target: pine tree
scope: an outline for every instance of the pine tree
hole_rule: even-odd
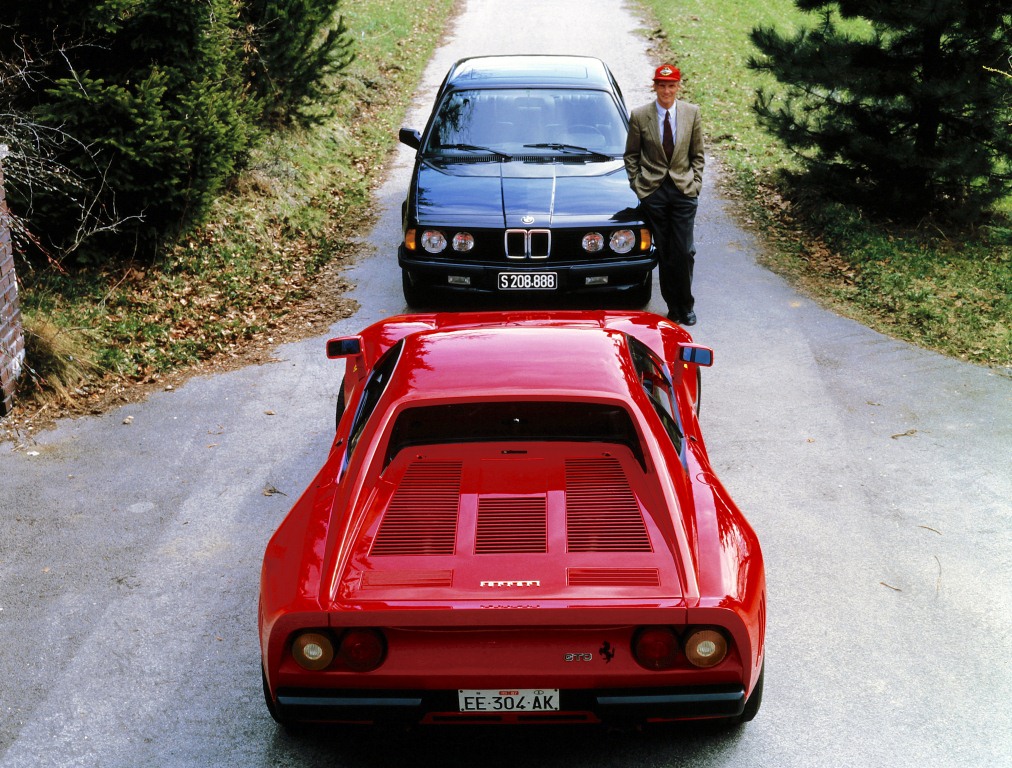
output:
[[[1012,51],[1012,11],[1007,0],[795,0],[796,7],[819,16],[817,24],[786,36],[769,27],[753,29],[751,37],[760,54],[750,58],[749,67],[771,73],[786,89],[782,101],[760,89],[754,107],[760,123],[800,155],[807,170],[803,180],[830,194],[893,217],[916,218],[932,212],[953,220],[976,221],[997,199],[1012,193],[1010,113],[1010,89],[999,73]],[[855,32],[854,18],[868,21],[865,33]]]
[[[11,206],[22,211],[42,251],[83,261],[107,261],[119,257],[150,257],[167,241],[203,218],[216,196],[241,165],[254,139],[257,113],[243,77],[240,25],[235,0],[102,0],[41,0],[16,6],[13,23],[0,36],[0,58],[9,61],[19,56],[41,62],[11,97],[13,107],[40,127],[40,135],[61,137],[50,143],[53,158],[68,170],[66,185],[15,187]]]
[[[340,90],[340,82],[336,78],[354,59],[353,45],[342,16],[337,14],[338,2],[334,0],[245,0],[242,11],[250,37],[250,81],[263,106],[263,115],[273,123],[313,123],[328,115],[328,106]]]

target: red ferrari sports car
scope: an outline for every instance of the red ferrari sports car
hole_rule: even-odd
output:
[[[266,548],[260,586],[259,629],[265,699],[273,718],[286,725],[305,722],[444,724],[457,723],[642,723],[704,718],[744,722],[754,718],[762,698],[766,591],[763,560],[757,537],[712,471],[699,427],[700,367],[712,364],[712,350],[693,343],[685,329],[645,312],[516,311],[403,315],[379,322],[355,336],[328,340],[328,356],[346,359],[335,439],[321,470],[278,528]]]

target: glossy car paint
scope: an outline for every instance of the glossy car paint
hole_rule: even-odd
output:
[[[698,366],[678,360],[693,341],[683,329],[655,315],[638,312],[514,312],[400,316],[376,323],[350,342],[343,388],[346,405],[327,461],[267,545],[262,572],[259,624],[267,703],[278,720],[441,722],[549,722],[646,721],[714,716],[737,717],[758,683],[764,659],[765,579],[761,551],[755,535],[711,470],[697,419]],[[417,406],[466,407],[491,401],[620,406],[630,414],[641,447],[576,440],[540,440],[418,445],[387,455],[391,428],[400,413]],[[321,628],[337,636],[347,627],[377,627],[386,635],[386,661],[370,673],[352,672],[336,662],[324,671],[305,671],[291,658],[290,639],[298,629]],[[680,655],[674,668],[653,672],[636,663],[630,649],[639,627],[721,627],[732,648],[726,660],[711,669],[695,669]],[[558,689],[564,709],[548,713],[464,713],[457,711],[456,692],[461,689]],[[659,420],[630,357],[630,337],[640,340],[662,361],[675,393],[677,419],[684,438],[676,446]],[[382,395],[356,435],[351,432],[369,374],[382,355],[400,341],[399,358]],[[583,528],[574,533],[576,496],[583,497]]]
[[[651,245],[622,255],[608,250],[589,254],[580,245],[583,235],[593,230],[607,237],[617,229],[647,230],[637,199],[628,184],[622,158],[628,115],[618,84],[602,61],[589,57],[553,56],[488,56],[461,60],[452,67],[438,92],[430,119],[422,133],[402,128],[401,139],[418,150],[408,194],[402,208],[405,239],[397,250],[409,305],[426,297],[434,290],[469,293],[498,293],[497,278],[501,271],[557,272],[560,287],[552,293],[583,294],[609,293],[632,298],[640,306],[650,297],[650,273],[656,262]],[[589,93],[606,100],[615,122],[614,137],[597,139],[602,155],[530,147],[539,142],[591,142],[565,129],[581,127],[561,123],[539,129],[515,114],[505,114],[514,135],[507,137],[504,129],[491,130],[480,143],[509,153],[510,157],[480,152],[432,152],[442,102],[462,93],[523,94],[535,101],[540,93],[581,100]],[[552,232],[551,254],[545,259],[508,259],[503,239],[507,228],[523,230],[544,229]],[[433,228],[452,233],[466,230],[474,235],[475,248],[466,254],[448,249],[435,255],[413,244],[410,234]],[[450,275],[471,280],[467,286],[449,282]],[[587,277],[607,279],[607,283],[587,283]]]

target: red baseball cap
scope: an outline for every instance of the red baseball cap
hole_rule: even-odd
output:
[[[654,82],[680,82],[681,78],[680,72],[678,68],[668,64],[664,64],[655,69]]]

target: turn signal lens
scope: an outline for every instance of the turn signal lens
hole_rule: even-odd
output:
[[[638,631],[633,640],[633,656],[640,665],[647,669],[657,671],[669,669],[675,665],[678,653],[678,641],[674,631],[667,627],[647,627]]]
[[[404,239],[404,245],[406,250],[413,251],[417,250],[416,230],[413,228],[405,230]]]
[[[714,629],[701,629],[693,632],[687,637],[685,644],[685,651],[688,661],[696,667],[707,668],[715,666],[725,659],[728,651],[728,642],[722,633]]]
[[[446,239],[443,233],[437,230],[424,230],[421,236],[421,244],[425,251],[432,253],[439,253],[446,249],[447,245]]]
[[[384,637],[377,629],[350,629],[340,638],[339,657],[346,667],[357,672],[366,672],[377,668],[385,661],[386,645]]]
[[[618,230],[612,233],[609,243],[612,250],[617,253],[624,254],[630,252],[636,244],[636,239],[632,230]]]
[[[640,228],[640,251],[645,253],[650,250],[652,243],[652,237],[649,229],[645,228]]]
[[[592,232],[585,235],[582,240],[582,246],[584,250],[590,253],[594,253],[603,250],[604,246],[604,239],[602,235],[596,232]]]
[[[292,653],[296,662],[305,669],[313,671],[319,671],[329,666],[334,657],[334,650],[332,642],[325,634],[318,632],[305,632],[296,637],[293,642]]]

